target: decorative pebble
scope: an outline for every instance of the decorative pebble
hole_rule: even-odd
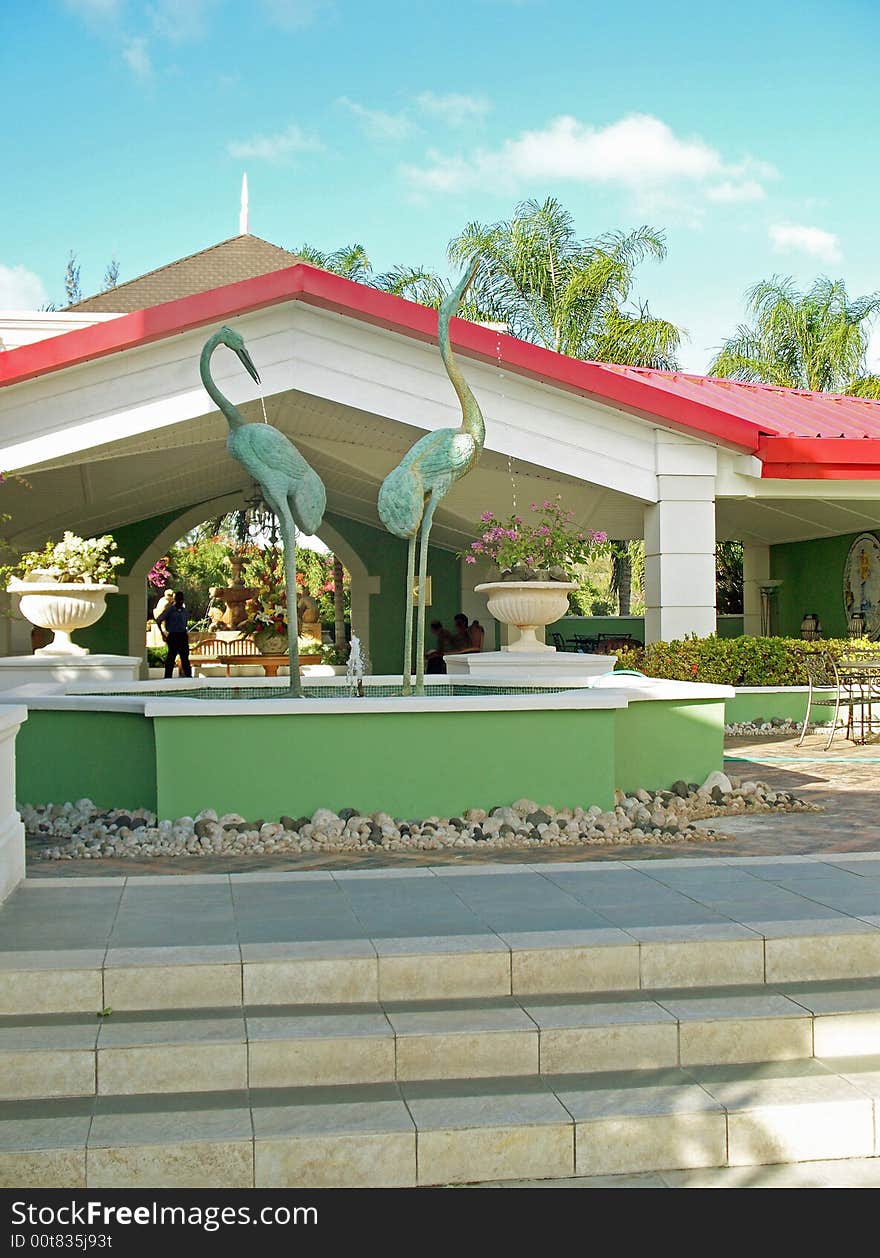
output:
[[[237,814],[205,809],[198,816],[159,821],[145,809],[99,809],[91,802],[18,806],[28,835],[40,843],[33,858],[49,860],[142,859],[221,854],[225,856],[322,851],[427,850],[476,846],[519,849],[541,846],[666,844],[724,838],[723,833],[694,828],[695,820],[761,812],[819,811],[816,807],[756,780],[744,780],[715,771],[700,785],[676,782],[671,791],[616,792],[613,811],[596,805],[559,809],[524,799],[491,810],[473,809],[452,818],[396,819],[379,810],[370,817],[350,809],[317,809],[311,818],[245,821]]]

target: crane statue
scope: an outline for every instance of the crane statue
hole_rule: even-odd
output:
[[[285,434],[267,423],[249,423],[217,387],[210,373],[211,357],[219,345],[225,345],[236,354],[253,380],[259,384],[260,378],[241,335],[225,325],[205,342],[200,361],[200,374],[205,389],[224,414],[230,429],[227,444],[228,451],[260,485],[265,501],[276,515],[283,544],[288,633],[289,689],[293,697],[303,697],[298,652],[298,634],[296,540],[297,529],[310,536],[320,527],[326,504],[325,488],[320,478]]]
[[[429,537],[436,509],[452,485],[475,466],[484,445],[485,425],[479,406],[461,372],[451,350],[448,326],[476,273],[479,263],[475,261],[442,303],[438,313],[438,342],[445,369],[458,396],[462,412],[462,425],[458,428],[447,428],[428,433],[414,444],[397,467],[384,479],[378,498],[378,513],[387,531],[408,541],[406,604],[404,640],[403,694],[412,693],[411,672],[413,602],[416,538],[421,533],[419,568],[416,639],[416,694],[424,694],[425,599]]]

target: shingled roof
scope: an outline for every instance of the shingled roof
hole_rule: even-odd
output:
[[[302,260],[299,256],[254,235],[243,233],[159,268],[67,307],[67,311],[93,311],[97,313],[129,313],[254,277],[294,265]]]

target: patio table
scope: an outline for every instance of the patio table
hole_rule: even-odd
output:
[[[841,687],[845,689],[849,698],[846,737],[854,743],[865,744],[875,732],[880,732],[880,657],[861,657],[841,660],[838,665]],[[858,736],[855,730],[858,724]]]

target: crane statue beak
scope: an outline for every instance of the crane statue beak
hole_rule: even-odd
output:
[[[260,384],[260,376],[255,366],[247,349],[243,347],[238,351],[238,355],[242,363],[249,374],[256,383]]]

